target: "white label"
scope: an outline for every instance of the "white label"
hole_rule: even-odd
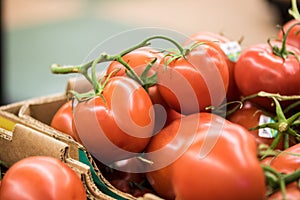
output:
[[[227,56],[231,61],[236,62],[242,50],[242,49],[238,42],[237,41],[234,41],[230,42],[224,43],[220,45],[221,48]]]
[[[276,136],[278,131],[274,129],[268,128],[260,128],[259,130],[258,128],[258,133],[259,137],[266,138],[275,138]],[[276,122],[270,117],[265,115],[261,115],[259,119],[259,125],[265,124],[267,123],[271,123]]]

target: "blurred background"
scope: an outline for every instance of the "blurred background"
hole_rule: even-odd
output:
[[[75,75],[58,75],[52,74],[49,67],[52,63],[69,64],[80,64],[88,54],[95,46],[113,35],[136,28],[149,27],[155,27],[177,31],[187,35],[200,31],[209,31],[223,34],[233,40],[237,40],[244,36],[242,44],[243,48],[256,43],[266,42],[267,38],[275,36],[278,30],[275,24],[281,24],[288,19],[287,10],[290,6],[289,1],[281,0],[212,0],[208,1],[202,0],[150,0],[26,0],[2,0],[2,30],[2,61],[0,70],[1,92],[0,104],[6,104],[40,96],[63,92],[65,91],[67,79]],[[112,43],[111,48],[117,47],[119,43]]]

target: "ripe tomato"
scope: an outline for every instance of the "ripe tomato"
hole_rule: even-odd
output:
[[[288,21],[285,25],[284,23],[283,30],[286,32],[289,28],[295,24],[298,24],[294,26],[288,34],[287,37],[287,44],[294,46],[300,50],[300,20],[295,19]],[[283,32],[281,31],[279,31],[278,36],[279,39],[282,39],[283,37]]]
[[[157,69],[160,62],[164,55],[162,53],[155,49],[147,47],[143,47],[130,52],[122,57],[125,62],[128,63],[138,76],[141,77],[146,68],[155,58],[157,59],[148,72],[147,79],[156,74],[157,73]],[[147,80],[144,80],[146,85],[142,85],[147,91],[151,99],[155,113],[155,128],[154,132],[156,132],[162,128],[167,122],[166,110],[168,110],[168,106],[161,95],[158,89],[156,82],[149,86]],[[117,61],[112,61],[108,67],[106,73],[108,75],[111,73],[113,73],[113,76],[126,76],[126,69],[123,64]],[[114,73],[112,72],[118,70],[116,69],[120,70]]]
[[[77,134],[76,131],[76,130],[73,126],[73,120],[72,105],[72,101],[67,101],[67,102],[63,104],[55,114],[52,119],[50,126],[60,131],[69,135],[76,141],[81,143],[80,139]]]
[[[148,94],[136,81],[127,77],[120,76],[110,78],[105,86],[103,91],[100,95],[86,101],[80,102],[74,107],[74,119],[77,132],[83,144],[92,155],[100,161],[106,164],[133,156],[133,154],[142,152],[152,136],[154,127],[154,115],[152,103]]]
[[[171,108],[167,108],[166,113],[167,111],[167,117],[166,121],[165,126],[169,125],[170,123],[177,119],[179,119],[183,117],[184,117],[184,115],[178,112]]]
[[[287,185],[286,188],[286,194],[285,199],[290,200],[299,200],[300,198],[300,191],[298,186],[296,182],[294,182],[292,183]],[[284,199],[281,191],[279,189],[278,191],[268,197],[268,200],[280,200]]]
[[[211,126],[207,124],[200,124],[199,133],[192,146],[174,164],[172,181],[176,196],[179,199],[221,199],[264,199],[266,190],[265,185],[264,174],[262,169],[256,156],[257,150],[257,146],[253,138],[247,130],[238,125],[228,123],[224,123],[224,125],[218,139],[209,153],[205,156],[201,158],[200,153],[206,142],[216,136],[207,133]],[[191,185],[196,189],[190,190]],[[189,172],[193,169],[193,173]]]
[[[300,66],[299,61],[296,56],[292,55],[285,56],[287,58],[282,58],[274,54],[271,47],[267,44],[256,44],[244,50],[237,61],[235,67],[234,74],[237,86],[243,96],[248,96],[263,91],[271,93],[278,93],[282,95],[300,95]],[[255,98],[255,99],[250,100],[267,109],[272,109],[271,104],[273,101],[267,98]],[[300,56],[300,51],[294,47],[289,45],[286,45],[287,50],[296,54]],[[275,41],[273,45],[278,45],[280,48],[282,44]]]
[[[148,73],[148,77],[154,75],[157,71],[158,66],[160,62],[164,55],[162,53],[157,50],[147,47],[143,47],[145,48],[140,48],[130,52],[122,57],[125,62],[136,72],[138,76],[141,76],[144,71],[149,64],[156,58],[157,59],[153,66],[151,68]],[[115,75],[113,76],[122,76],[126,75],[126,68],[120,62],[116,61],[112,61],[108,67],[106,73],[107,74],[111,73],[115,70],[117,69],[120,70],[113,74]],[[153,103],[154,104],[159,104],[164,105],[166,104],[160,94],[158,90],[156,85],[151,86],[153,87],[149,87],[149,91],[148,92],[150,96]]]
[[[278,155],[269,160],[268,164],[275,169],[282,173],[288,174],[298,169],[300,169],[300,143],[299,143],[295,145],[294,145],[283,151]]]
[[[240,125],[244,127],[249,130],[249,129],[254,128],[261,124],[259,122],[264,120],[267,121],[263,123],[272,122],[273,118],[265,114],[263,110],[260,109],[256,106],[249,102],[246,102],[242,108],[236,111],[228,117],[228,120],[232,122]],[[274,139],[275,135],[272,138],[272,133],[271,129],[261,129],[259,130],[253,130],[249,131],[255,138],[257,143],[260,144],[264,144],[271,145]],[[276,149],[284,149],[284,147],[283,136],[282,138],[278,144],[275,148]],[[292,145],[296,143],[293,139],[290,139],[290,144]]]
[[[192,50],[184,57],[173,59],[166,67],[165,64],[167,60],[173,58],[167,57],[164,59],[159,67],[158,74],[158,89],[164,99],[171,108],[185,115],[199,112],[200,111],[205,111],[206,106],[219,106],[224,101],[228,87],[229,77],[228,67],[224,58],[216,48],[217,45],[213,42],[207,42]]]
[[[0,199],[6,200],[25,199],[38,200],[43,199],[48,200],[58,199],[73,200],[87,200],[86,193],[84,186],[79,177],[70,167],[61,161],[51,157],[35,156],[23,159],[19,161],[9,168],[9,169],[4,175],[0,189]]]
[[[207,199],[264,199],[266,190],[263,171],[256,156],[257,152],[257,146],[253,137],[249,134],[247,130],[220,117],[209,113],[201,113],[187,116],[178,120],[174,121],[151,139],[146,152],[155,152],[164,149],[165,154],[161,153],[156,157],[148,157],[155,163],[164,162],[167,158],[175,154],[180,156],[169,165],[166,165],[154,171],[147,172],[147,177],[150,183],[158,194],[168,199]],[[178,151],[185,144],[191,142],[189,147],[180,155]],[[178,137],[175,142],[174,137]]]
[[[233,75],[234,69],[235,61],[230,60],[229,58],[224,52],[221,47],[222,44],[223,45],[230,44],[228,43],[233,42],[226,37],[212,32],[208,32],[202,31],[204,32],[198,32],[190,36],[187,41],[184,42],[184,45],[187,45],[193,42],[205,42],[207,41],[214,42],[220,46],[220,48],[216,49],[220,51],[220,53],[224,58],[227,64],[229,71],[229,82],[227,94],[227,102],[237,100],[241,97],[240,96],[238,90],[236,86],[234,78],[234,73]]]

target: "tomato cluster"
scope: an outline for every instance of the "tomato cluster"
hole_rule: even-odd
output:
[[[283,27],[276,40],[253,45],[242,49],[238,42],[230,39],[223,35],[207,32],[196,32],[180,43],[166,36],[150,36],[140,43],[116,55],[102,54],[93,61],[77,66],[62,66],[55,64],[51,66],[52,73],[82,73],[93,86],[92,91],[80,95],[72,90],[73,101],[66,103],[67,109],[61,112],[68,114],[66,118],[59,112],[54,116],[51,126],[71,135],[74,139],[83,144],[94,157],[106,178],[117,188],[138,197],[135,186],[142,186],[141,181],[147,181],[145,190],[138,193],[152,192],[166,199],[271,199],[281,195],[283,197],[298,197],[300,170],[299,156],[300,80],[299,19],[295,19]],[[177,48],[161,49],[150,46],[150,40],[163,39],[173,44]],[[99,62],[109,62],[102,78],[97,77],[95,67]],[[86,72],[91,68],[91,75]]]
[[[299,144],[299,127],[300,71],[300,51],[288,41],[290,31],[285,33],[282,39],[269,43],[253,45],[242,50],[238,43],[218,34],[207,32],[197,32],[181,43],[165,36],[154,36],[146,39],[138,45],[115,56],[102,54],[92,62],[75,67],[52,65],[53,73],[71,73],[80,71],[93,84],[93,90],[82,95],[72,91],[73,100],[66,103],[55,115],[51,125],[61,131],[71,135],[74,139],[84,145],[94,157],[106,178],[118,189],[136,196],[149,192],[154,193],[166,199],[264,199],[279,195],[287,196],[287,192],[296,187],[299,179],[299,161],[291,156],[292,164],[272,164],[280,162],[280,157],[269,152],[285,152]],[[166,39],[175,45],[178,49],[166,50],[149,47],[149,40]],[[93,73],[98,62],[109,62],[104,75],[99,79],[95,75],[89,76],[86,72],[90,66]],[[270,181],[270,172],[280,174],[280,178]],[[265,161],[270,158],[274,159],[271,164]],[[120,167],[119,162],[127,164]],[[286,192],[282,185],[288,186]]]

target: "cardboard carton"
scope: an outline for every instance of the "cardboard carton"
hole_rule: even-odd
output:
[[[92,156],[86,150],[82,145],[77,142],[70,136],[51,127],[50,124],[53,117],[57,110],[68,100],[67,92],[65,93],[56,94],[34,98],[23,101],[10,104],[0,107],[0,130],[2,134],[0,136],[1,140],[0,147],[0,159],[2,159],[10,165],[24,157],[32,155],[47,155],[56,157],[64,161],[76,171],[78,172],[86,186],[88,195],[90,199],[130,199],[137,199],[131,195],[120,191],[115,188],[105,179],[95,163]],[[86,90],[86,87],[81,86],[85,84],[78,84],[78,80],[68,80],[67,90],[74,88],[78,91]],[[154,199],[154,195],[147,194],[139,199]],[[6,152],[15,152],[12,155]]]
[[[95,184],[94,184],[89,166],[79,161],[69,157],[69,145],[50,136],[33,129],[24,125],[17,123],[15,123],[12,131],[4,128],[0,128],[0,160],[2,161],[9,167],[18,161],[24,158],[32,156],[48,156],[56,158],[62,161],[72,168],[81,179],[83,183],[87,193],[87,197],[92,200],[106,200],[115,199],[100,191]]]

